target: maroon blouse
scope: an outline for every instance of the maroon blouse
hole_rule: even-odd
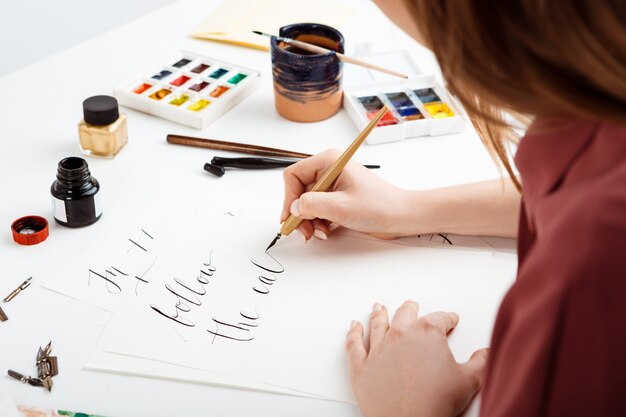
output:
[[[517,280],[502,302],[493,333],[486,379],[482,395],[481,417],[513,417],[564,416],[569,417],[626,416],[626,126],[586,121],[573,121],[566,126],[548,131],[536,122],[521,143],[515,159],[524,186],[518,243],[519,263]]]

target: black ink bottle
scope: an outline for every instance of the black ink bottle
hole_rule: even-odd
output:
[[[78,157],[69,157],[58,162],[57,179],[51,186],[53,213],[56,222],[64,226],[75,228],[89,225],[95,223],[101,216],[102,212],[98,194],[100,187],[98,182],[90,173],[87,162],[83,159]]]

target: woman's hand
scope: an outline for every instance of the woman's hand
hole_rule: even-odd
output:
[[[349,358],[351,383],[357,400],[365,417],[403,417],[408,416],[431,417],[453,417],[459,415],[468,405],[481,386],[487,358],[487,349],[476,351],[468,362],[461,364],[456,362],[448,346],[447,337],[460,320],[455,313],[437,312],[418,318],[418,304],[408,300],[398,309],[390,324],[386,307],[375,304],[371,315],[369,338],[365,341],[363,325],[353,321],[347,337],[347,347]]]
[[[285,221],[290,213],[306,220],[297,228],[308,240],[314,235],[324,240],[336,227],[341,226],[383,238],[393,238],[402,235],[400,218],[402,210],[406,210],[408,193],[387,183],[361,165],[350,161],[328,192],[307,192],[337,159],[341,153],[336,150],[329,150],[301,161],[289,167],[284,171],[285,193],[281,222]]]
[[[340,155],[338,150],[330,150],[301,161],[284,170],[285,195],[281,217],[281,223],[291,214],[304,219],[298,229],[308,240],[314,235],[324,240],[336,227],[341,226],[382,238],[389,239],[404,236],[433,233],[445,233],[471,235],[516,237],[519,215],[520,195],[508,179],[494,180],[430,190],[412,191],[403,190],[385,182],[374,173],[355,162],[349,162],[328,192],[308,192]]]

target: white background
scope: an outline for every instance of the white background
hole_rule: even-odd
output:
[[[105,1],[85,0],[1,0],[0,5],[0,76],[53,54],[155,10],[175,0],[109,0]]]

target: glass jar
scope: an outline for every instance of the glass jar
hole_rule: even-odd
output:
[[[87,98],[83,103],[83,109],[84,119],[79,124],[79,134],[81,151],[85,154],[106,157],[114,157],[124,146],[128,140],[128,134],[127,123],[125,114],[120,114],[117,100],[113,97],[102,95]]]
[[[53,213],[56,222],[64,226],[73,228],[86,226],[94,223],[102,216],[102,210],[99,200],[99,194],[100,186],[97,180],[91,176],[87,163],[84,159],[77,157],[69,157],[60,161],[58,165],[57,178],[51,186]]]

